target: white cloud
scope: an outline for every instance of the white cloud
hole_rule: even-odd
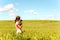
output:
[[[0,7],[0,12],[6,11],[10,10],[14,8],[14,5],[12,4],[8,4],[2,7]]]
[[[10,13],[9,16],[11,19],[15,19],[15,15],[16,16],[14,13]]]
[[[8,11],[12,13],[16,11],[12,9],[13,10]]]
[[[20,11],[19,10],[15,8],[14,4],[7,4],[3,6],[0,6],[0,13],[5,12],[8,12],[8,15],[10,19],[15,19],[16,13],[16,12]],[[2,14],[0,14],[0,15],[1,15]]]
[[[34,10],[27,10],[25,11],[23,12],[25,13],[29,13],[36,14],[38,13]]]
[[[13,7],[13,8],[8,11],[9,13],[9,17],[14,20],[16,16],[16,12],[20,11],[19,10]]]
[[[15,7],[14,6],[13,4],[7,4],[9,5],[5,5],[4,8],[5,10],[9,10]]]
[[[18,12],[20,10],[16,9],[12,9],[8,11],[11,13]]]
[[[4,11],[3,10],[2,6],[1,8],[0,6],[0,12]]]
[[[15,11],[16,12],[20,11],[17,9],[12,9],[10,10],[9,11],[9,16],[11,19],[15,19],[16,15]]]

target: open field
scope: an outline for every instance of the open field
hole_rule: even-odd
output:
[[[23,24],[22,31],[24,31],[20,34],[16,34],[16,29],[15,28],[14,21],[8,20],[10,21],[6,20],[3,20],[5,21],[0,21],[0,40],[60,40],[60,21],[56,21],[48,20],[23,20]]]

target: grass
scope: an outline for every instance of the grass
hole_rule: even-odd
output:
[[[13,24],[15,24],[13,20],[12,21],[10,20],[3,20],[5,21],[0,21],[0,40],[60,40],[60,21],[48,20],[23,20],[23,25],[22,30],[24,32],[20,34],[16,34],[16,32],[15,25]]]

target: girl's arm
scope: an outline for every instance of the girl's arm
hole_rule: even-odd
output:
[[[21,27],[19,24],[18,26],[20,30],[22,28],[22,24]]]

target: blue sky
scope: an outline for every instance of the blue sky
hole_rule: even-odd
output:
[[[15,18],[17,15],[21,17],[21,19],[26,20],[60,20],[60,0],[0,0],[0,20],[8,20],[15,19]]]

